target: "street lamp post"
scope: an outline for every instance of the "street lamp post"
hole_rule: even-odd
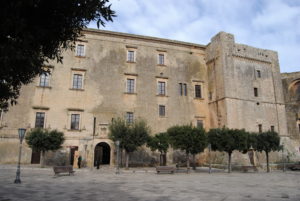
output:
[[[27,129],[21,128],[19,128],[18,131],[20,141],[19,150],[18,165],[17,167],[16,178],[14,182],[15,183],[21,183],[20,176],[20,166],[21,158],[22,146],[22,142],[24,138],[26,130]]]
[[[211,174],[211,144],[208,145],[209,153],[209,174]]]
[[[120,142],[118,139],[115,143],[117,147],[117,161],[116,174],[120,174],[119,165],[119,160],[120,156],[119,158],[120,152],[119,154],[120,149],[119,151]]]

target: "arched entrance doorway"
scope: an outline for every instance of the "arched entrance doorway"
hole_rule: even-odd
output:
[[[110,146],[106,143],[104,142],[100,142],[102,143],[98,143],[95,148],[94,153],[94,166],[97,166],[97,161],[100,161],[100,164],[110,164],[110,152],[111,150]]]

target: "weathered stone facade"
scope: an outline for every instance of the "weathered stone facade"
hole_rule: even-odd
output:
[[[108,139],[108,126],[112,119],[118,117],[136,118],[140,117],[146,119],[153,133],[161,132],[176,124],[203,124],[206,129],[225,126],[232,128],[244,128],[249,131],[253,131],[274,129],[283,137],[290,138],[293,132],[288,132],[284,98],[277,53],[273,51],[260,49],[235,43],[233,35],[221,32],[214,37],[208,45],[202,45],[135,35],[89,29],[84,31],[84,36],[77,44],[77,50],[65,52],[63,63],[52,62],[45,66],[51,71],[51,75],[46,78],[37,78],[30,84],[22,88],[19,103],[1,114],[0,145],[1,163],[9,163],[17,161],[17,127],[33,128],[40,124],[45,128],[58,129],[65,133],[66,139],[63,152],[72,154],[77,149],[86,161],[88,166],[93,166],[97,153],[108,159],[105,163],[114,164],[115,147],[112,141]],[[25,148],[23,162],[31,163],[31,149]],[[135,157],[142,156],[151,159],[145,151]]]

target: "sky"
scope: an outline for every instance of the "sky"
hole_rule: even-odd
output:
[[[211,38],[219,32],[223,31],[234,34],[236,43],[240,43],[260,48],[273,50],[278,52],[281,72],[291,72],[300,71],[300,0],[110,0],[112,10],[116,11],[117,17],[115,17],[113,22],[106,23],[105,27],[100,29],[169,39],[195,43],[205,45],[209,43]],[[91,23],[88,27],[93,28],[97,27],[95,23]]]

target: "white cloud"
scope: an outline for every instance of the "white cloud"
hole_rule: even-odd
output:
[[[285,72],[300,71],[300,53],[299,49],[300,43],[300,1],[288,0],[187,0],[183,1],[165,0],[111,0],[112,6],[118,16],[115,18],[113,23],[108,23],[105,29],[115,31],[166,38],[201,44],[205,44],[209,43],[211,38],[220,31],[228,32],[235,35],[236,42],[271,50],[278,51],[281,65],[281,71]],[[96,26],[91,24],[91,28]]]

